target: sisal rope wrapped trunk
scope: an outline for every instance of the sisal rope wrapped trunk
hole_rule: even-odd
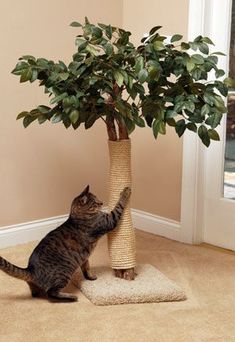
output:
[[[135,235],[131,217],[130,206],[130,202],[128,205],[117,228],[113,232],[108,235],[108,245],[111,267],[114,269],[127,269],[135,267],[136,263]],[[131,143],[129,139],[128,140],[108,141],[109,148],[110,162],[109,187],[109,210],[112,210],[119,199],[120,193],[126,186],[131,186]]]

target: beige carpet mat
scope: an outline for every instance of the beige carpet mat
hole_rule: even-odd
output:
[[[136,271],[137,275],[134,281],[129,281],[114,277],[112,270],[107,267],[99,267],[92,269],[97,276],[97,280],[93,281],[85,280],[82,278],[81,274],[77,274],[73,281],[73,282],[91,302],[97,305],[109,305],[122,304],[139,303],[162,302],[178,301],[185,300],[186,296],[183,290],[154,267],[148,264],[136,266]]]

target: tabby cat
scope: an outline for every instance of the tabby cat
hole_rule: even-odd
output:
[[[47,234],[36,247],[30,256],[27,268],[21,268],[14,265],[0,256],[0,269],[11,276],[26,281],[30,288],[33,297],[41,296],[45,296],[52,301],[58,301],[69,302],[78,300],[76,296],[66,293],[60,292],[68,283],[75,271],[80,267],[85,278],[91,280],[97,279],[90,271],[88,258],[100,237],[114,229],[120,219],[124,209],[129,199],[131,192],[130,188],[126,187],[120,194],[120,198],[115,207],[110,213],[105,213],[101,211],[102,203],[96,196],[89,192],[89,186],[87,186],[83,192],[73,200],[69,217],[62,225]]]

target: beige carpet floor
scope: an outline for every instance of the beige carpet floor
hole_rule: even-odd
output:
[[[152,264],[168,277],[184,288],[189,299],[181,302],[146,304],[135,304],[108,306],[95,306],[71,284],[68,289],[79,296],[79,301],[74,303],[50,303],[43,299],[32,299],[27,286],[24,282],[14,279],[1,272],[0,277],[0,342],[35,342],[39,341],[74,342],[143,342],[185,342],[198,342],[205,341],[216,342],[235,341],[235,253],[228,253],[222,250],[209,248],[208,246],[192,246],[176,242],[146,233],[137,231],[137,240],[138,262]],[[25,266],[35,243],[28,244],[1,250],[0,254],[18,265]],[[106,242],[104,238],[98,245],[92,257],[91,263],[95,266],[108,265]]]

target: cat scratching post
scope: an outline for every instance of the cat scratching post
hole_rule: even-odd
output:
[[[73,282],[91,302],[97,305],[109,305],[129,303],[139,303],[152,302],[173,301],[186,300],[186,295],[182,289],[151,265],[136,265],[135,233],[132,222],[129,203],[118,226],[108,237],[108,246],[111,266],[115,271],[115,278],[110,267],[105,266],[92,268],[99,279],[94,281],[86,280],[79,271],[73,278]],[[131,144],[130,140],[119,140],[115,141],[109,141],[110,165],[109,190],[109,209],[112,210],[119,198],[120,194],[124,187],[131,186]],[[135,265],[136,267],[136,275],[134,271]],[[134,279],[134,281],[126,281]]]
[[[130,274],[130,270],[132,270],[134,278],[134,269],[136,262],[135,235],[131,217],[130,207],[130,203],[128,203],[118,227],[108,235],[108,247],[111,266],[115,271],[116,276],[128,279]],[[131,186],[131,140],[126,140],[108,141],[110,161],[109,188],[109,210],[112,210],[119,199],[121,191],[127,186]]]

